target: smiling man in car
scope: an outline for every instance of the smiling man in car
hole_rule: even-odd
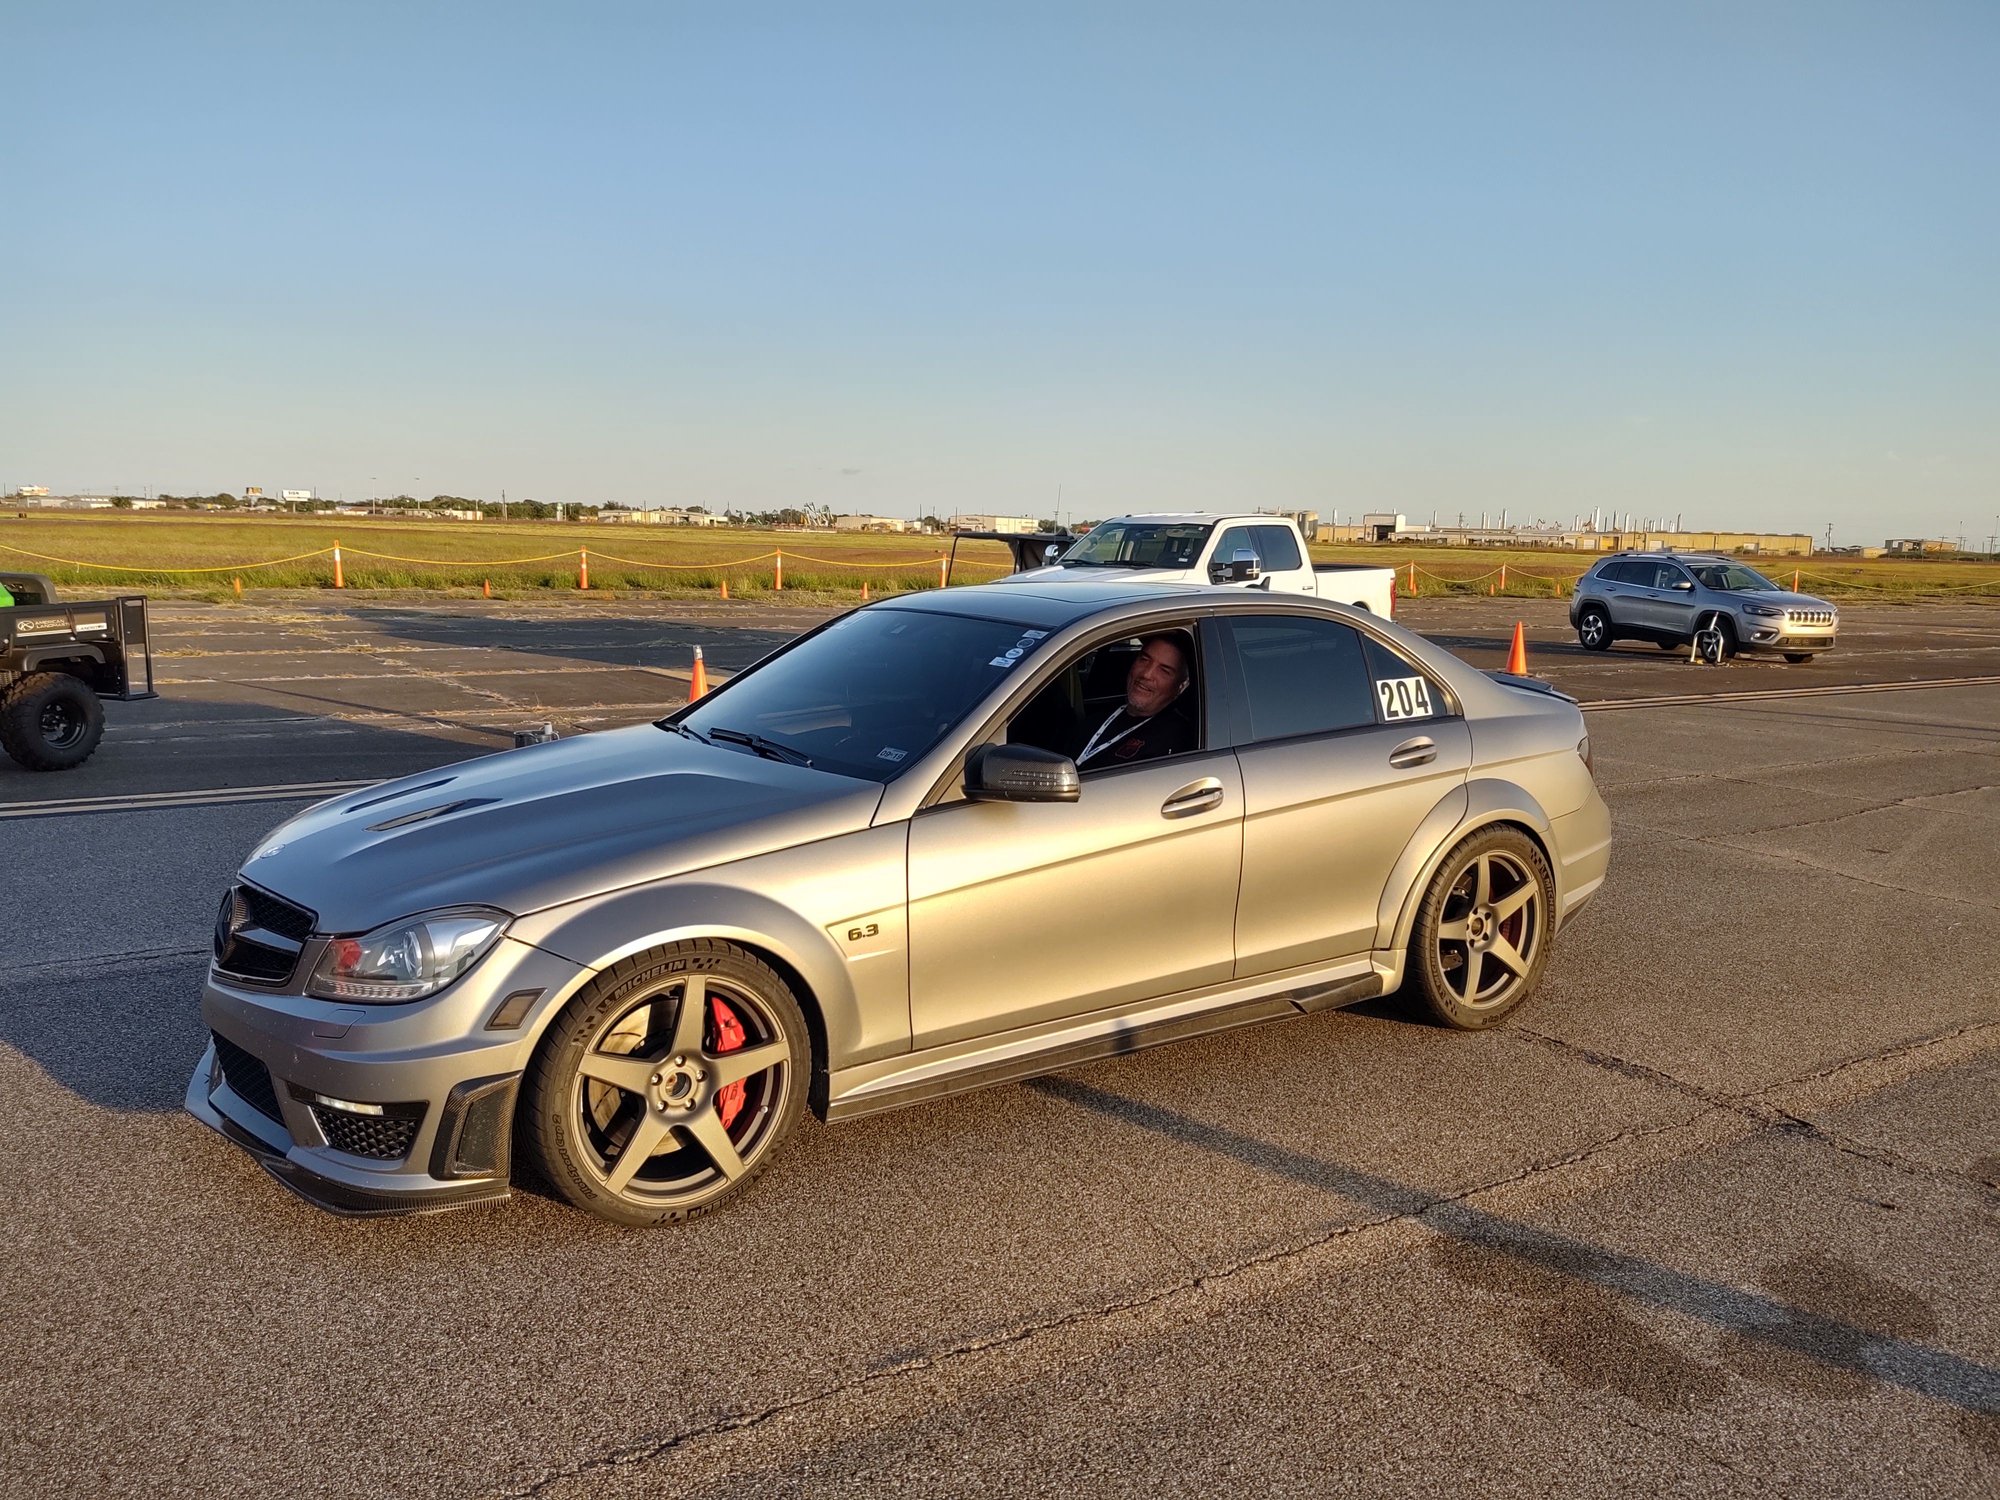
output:
[[[1185,643],[1173,634],[1158,634],[1146,640],[1128,672],[1125,703],[1104,720],[1086,740],[1076,757],[1077,766],[1137,762],[1185,752],[1195,747],[1196,731],[1193,720],[1179,709],[1178,702],[1189,686],[1191,676]]]

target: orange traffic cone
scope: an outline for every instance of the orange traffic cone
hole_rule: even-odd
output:
[[[239,601],[242,597],[242,586],[240,576],[234,576],[233,580],[234,594]]]
[[[688,701],[692,702],[704,696],[708,691],[702,647],[696,644],[693,649],[693,664]]]
[[[1527,675],[1527,667],[1523,624],[1517,620],[1505,670],[1510,674],[1522,676]]]
[[[726,602],[730,597],[729,586],[728,579],[725,577],[720,580],[720,598]]]
[[[490,599],[492,595],[490,584],[490,579],[482,579],[483,597]]]
[[[579,590],[588,590],[590,586],[588,568],[587,549],[579,548],[579,563],[578,586]]]
[[[869,584],[865,579],[861,586],[861,599],[865,603],[869,600],[870,594]]]

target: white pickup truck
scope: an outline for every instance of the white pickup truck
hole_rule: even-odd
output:
[[[1007,582],[1093,581],[1129,577],[1154,582],[1226,585],[1309,594],[1365,609],[1386,618],[1393,616],[1396,592],[1394,567],[1311,562],[1297,524],[1288,517],[1253,514],[1149,514],[1118,517],[1101,522],[1061,551],[1048,565],[1013,574]]]

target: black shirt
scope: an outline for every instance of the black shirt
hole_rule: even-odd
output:
[[[1192,718],[1173,705],[1153,717],[1141,719],[1122,707],[1108,728],[1100,728],[1081,738],[1076,752],[1079,768],[1087,770],[1148,760],[1190,751],[1196,747],[1196,731]],[[1096,746],[1086,760],[1083,756],[1095,738]]]

